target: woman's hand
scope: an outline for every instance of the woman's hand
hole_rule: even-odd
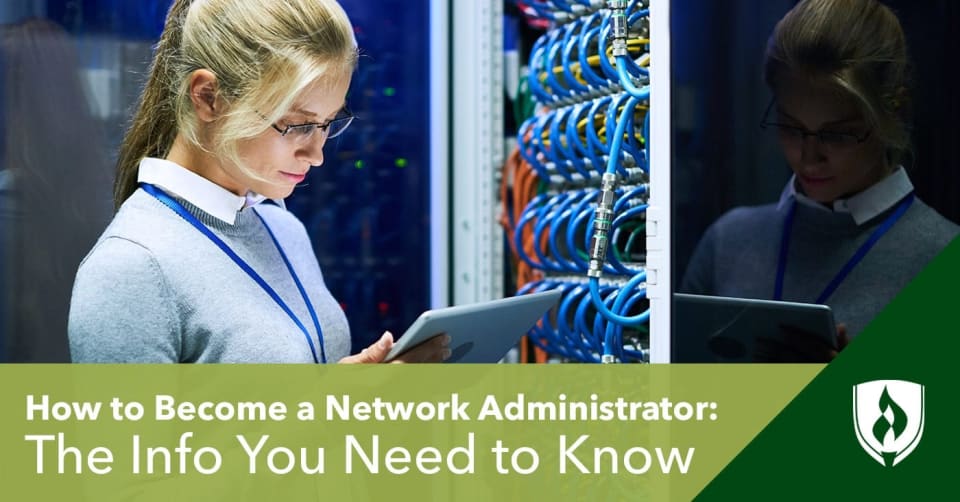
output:
[[[450,356],[449,344],[450,336],[441,333],[421,343],[392,360],[391,363],[439,363],[446,359]],[[390,351],[394,342],[392,333],[388,331],[383,334],[380,339],[364,349],[358,354],[343,358],[338,362],[344,364],[360,364],[381,363]]]
[[[847,345],[849,341],[845,324],[841,323],[836,326],[836,333],[835,346],[826,344],[818,335],[790,326],[780,326],[781,331],[778,337],[757,337],[753,357],[754,362],[774,363],[778,362],[789,363],[827,363],[833,360]]]
[[[847,346],[849,342],[849,337],[848,339],[846,324],[842,323],[836,325],[836,330],[837,334],[836,339],[837,348],[832,350],[830,354],[831,355],[830,360],[834,358]]]

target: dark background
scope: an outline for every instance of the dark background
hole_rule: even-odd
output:
[[[790,0],[733,0],[722,2],[703,0],[675,0],[671,2],[673,161],[672,171],[674,284],[678,284],[694,248],[705,229],[723,213],[736,206],[775,203],[790,174],[774,138],[763,133],[758,124],[771,96],[762,79],[763,50],[775,23],[796,3]],[[960,174],[957,170],[960,100],[953,87],[959,74],[955,62],[960,46],[955,30],[960,24],[960,2],[949,0],[884,0],[900,17],[914,66],[912,95],[914,100],[913,160],[905,164],[919,197],[947,218],[960,224]]]

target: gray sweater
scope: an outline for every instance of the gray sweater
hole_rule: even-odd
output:
[[[754,207],[736,208],[725,214],[709,228],[693,254],[680,288],[681,292],[746,298],[773,299],[781,235],[787,208],[778,211],[776,204]],[[960,229],[917,198],[904,215],[879,241],[826,302],[833,310],[835,321],[846,324],[850,338],[856,336],[896,295],[915,276],[955,237]],[[833,278],[891,212],[893,207],[858,227],[849,213],[824,211],[797,203],[784,279],[783,300],[813,303]]]
[[[137,190],[125,203],[78,270],[72,298],[68,329],[72,359],[76,362],[124,362],[135,363],[182,362],[227,363],[313,363],[312,353],[302,332],[261,287],[211,241],[164,204],[142,190]],[[266,203],[239,211],[234,225],[230,225],[181,200],[181,204],[222,239],[276,291],[312,334],[319,359],[320,349],[311,317],[293,280],[255,210],[264,218],[283,248],[315,307],[323,333],[328,362],[336,362],[350,352],[349,328],[344,313],[326,287],[306,231],[298,219],[284,209]]]

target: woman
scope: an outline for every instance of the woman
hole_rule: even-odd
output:
[[[874,0],[805,0],[797,4],[776,26],[767,45],[764,80],[775,95],[762,126],[775,131],[793,174],[776,205],[733,209],[708,228],[692,258],[680,289],[692,293],[828,304],[840,324],[838,346],[857,335],[912,278],[957,235],[959,229],[913,195],[913,187],[901,161],[909,149],[909,97],[906,90],[908,65],[905,38],[895,14]],[[773,359],[828,360],[835,354],[830,348],[790,342],[777,346]]]
[[[281,203],[314,166],[322,165],[324,140],[342,133],[353,118],[345,108],[345,97],[357,59],[357,49],[348,17],[334,0],[178,0],[171,7],[139,109],[121,147],[115,190],[116,216],[78,270],[71,306],[69,332],[72,359],[81,362],[381,362],[393,343],[389,332],[359,355],[349,356],[350,339],[345,316],[326,288],[310,242],[302,224]],[[400,357],[402,362],[439,361],[449,356],[447,337],[437,336]]]

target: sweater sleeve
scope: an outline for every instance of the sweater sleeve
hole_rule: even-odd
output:
[[[179,361],[181,325],[178,310],[157,262],[149,250],[134,242],[112,236],[101,241],[80,266],[74,285],[69,316],[68,331],[72,361],[82,363],[158,363]]]

